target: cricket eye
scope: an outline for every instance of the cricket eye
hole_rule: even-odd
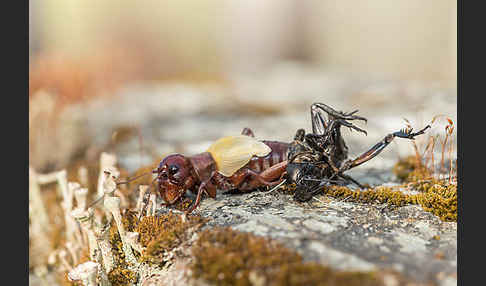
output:
[[[169,165],[169,174],[172,175],[176,174],[178,172],[179,168],[179,167],[175,165],[171,165],[170,167]]]

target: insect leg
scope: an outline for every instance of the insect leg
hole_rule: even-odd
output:
[[[319,179],[303,178],[300,183],[296,184],[296,189],[293,198],[300,202],[304,202],[310,200],[313,196],[321,191],[324,186],[332,184],[336,184],[336,181],[332,180],[324,179]]]
[[[336,121],[341,124],[341,125],[349,128],[352,129],[356,130],[356,131],[364,133],[366,136],[367,134],[368,133],[364,130],[346,121],[341,119],[337,119]]]
[[[326,121],[321,112],[321,110],[319,107],[319,103],[315,103],[311,105],[311,113],[312,129],[313,133],[318,135],[322,135],[324,134],[326,130],[328,125]]]
[[[427,129],[431,127],[428,124],[426,127],[415,133],[411,133],[412,130],[402,130],[386,135],[381,141],[376,144],[369,150],[364,153],[355,159],[346,161],[340,169],[340,173],[360,165],[370,160],[376,156],[396,137],[414,140],[414,137],[425,133],[426,128]]]
[[[249,128],[245,127],[242,131],[241,134],[244,135],[252,137],[255,137],[253,131]]]
[[[185,213],[186,215],[192,212],[200,203],[202,196],[202,195],[204,192],[209,195],[210,191],[208,194],[207,188],[212,189],[211,182],[212,177],[214,176],[216,172],[213,172],[208,180],[201,183],[198,189],[197,195],[195,200],[185,211]],[[212,194],[211,197],[213,197]]]
[[[185,213],[186,215],[192,212],[200,203],[200,202],[202,195],[203,191],[204,193],[205,182],[204,182],[199,186],[197,195],[195,200],[185,211]]]
[[[360,120],[367,121],[367,119],[363,117],[355,115],[353,115],[359,111],[357,110],[347,113],[345,113],[341,111],[337,111],[325,104],[321,103],[313,103],[311,107],[311,111],[314,113],[319,113],[322,111],[326,112],[328,115],[334,117],[335,119],[352,120]]]
[[[348,180],[355,184],[361,189],[366,189],[364,188],[366,187],[361,184],[356,180],[350,176],[342,173],[338,174],[338,176],[346,180]]]
[[[260,186],[268,186],[272,187],[280,183],[283,179],[279,179],[284,172],[286,171],[287,161],[285,161],[271,167],[260,174],[248,168],[244,168],[239,171],[230,177],[234,187],[240,190],[250,190]]]
[[[334,110],[334,109],[327,105],[322,103],[315,103],[311,105],[311,114],[313,133],[317,135],[321,135],[325,134],[329,132],[333,121],[339,122],[340,124],[358,131],[366,133],[365,131],[346,121],[349,120],[362,120],[366,122],[368,120],[362,116],[353,115],[359,111],[357,110],[352,112],[346,113]],[[323,117],[323,112],[327,113],[328,119],[326,122],[324,115]]]
[[[278,163],[258,174],[263,180],[268,181],[272,181],[279,178],[283,178],[282,177],[286,170],[288,161],[284,161],[279,163]]]

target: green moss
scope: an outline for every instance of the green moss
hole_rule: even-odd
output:
[[[162,260],[164,253],[165,253],[180,245],[180,244],[191,237],[192,233],[188,230],[193,229],[198,229],[207,221],[199,216],[188,216],[186,222],[182,221],[181,216],[170,212],[160,216],[147,216],[142,218],[135,231],[139,233],[139,241],[143,247],[146,247],[141,256],[139,261],[153,264],[157,264],[162,266],[164,262]]]
[[[132,284],[136,282],[137,277],[135,273],[129,269],[117,267],[108,273],[108,279],[110,282],[112,286],[132,285]]]
[[[190,266],[194,277],[216,285],[253,285],[258,281],[263,285],[383,285],[374,273],[360,272],[347,272],[335,271],[328,267],[312,262],[304,262],[301,256],[297,253],[272,240],[247,233],[238,232],[228,228],[214,228],[202,232],[193,247],[194,260]]]
[[[137,278],[135,274],[128,269],[128,265],[125,259],[125,255],[123,249],[123,244],[117,228],[116,224],[113,220],[109,232],[109,239],[113,254],[116,267],[108,273],[108,279],[114,286],[119,285],[128,285],[134,282]],[[125,211],[122,215],[122,223],[126,231],[133,231],[136,226],[136,213],[132,211]],[[134,254],[137,255],[136,251]]]
[[[398,207],[411,204],[420,205],[424,210],[434,214],[444,221],[457,221],[457,184],[451,184],[446,180],[442,180],[436,179],[432,176],[432,172],[419,162],[415,156],[409,156],[395,164],[394,169],[395,174],[405,183],[395,187],[380,186],[373,188],[369,188],[362,190],[352,190],[344,186],[335,186],[323,187],[323,194],[329,196],[336,198],[340,198],[355,202],[364,203],[385,203],[389,205]],[[406,194],[394,188],[409,188],[421,192],[417,194]],[[296,187],[294,183],[284,186],[282,192],[287,193],[293,193]]]
[[[415,195],[417,203],[421,205],[424,210],[434,213],[437,216],[444,221],[457,221],[457,185],[453,184],[448,184],[446,180],[434,180],[428,183],[426,187],[422,186],[425,192]]]
[[[412,200],[409,195],[403,194],[402,192],[393,190],[391,187],[386,187],[380,186],[372,189],[360,190],[353,191],[347,187],[341,186],[333,186],[329,187],[323,187],[324,194],[337,198],[345,198],[349,201],[353,201],[363,203],[386,203],[390,205],[397,206],[403,206],[412,203]]]
[[[193,234],[188,231],[193,228],[197,229],[204,224],[206,220],[198,216],[188,216],[186,222],[182,221],[181,216],[171,212],[160,216],[145,216],[139,222],[137,218],[137,213],[132,211],[125,211],[122,215],[122,222],[126,231],[139,233],[139,242],[145,249],[142,254],[135,252],[133,253],[139,262],[145,262],[153,265],[164,266],[162,259],[164,253],[180,245]],[[109,234],[109,238],[113,253],[116,267],[107,275],[112,285],[128,285],[135,282],[138,278],[135,272],[130,271],[123,250],[123,244],[114,221],[112,223]]]
[[[347,201],[351,201],[363,203],[385,203],[392,206],[402,206],[412,204],[420,205],[424,210],[434,214],[444,221],[457,221],[457,185],[449,184],[445,180],[441,180],[431,179],[433,180],[420,182],[399,186],[402,187],[411,187],[422,192],[415,194],[405,194],[390,187],[379,186],[372,189],[360,190],[352,190],[346,187],[339,186],[323,187],[323,194],[336,198],[346,198]]]
[[[415,156],[409,156],[400,160],[394,165],[393,170],[395,174],[401,181],[406,182],[415,182],[420,180],[424,180],[428,179],[432,177],[432,172],[427,168],[423,165],[422,161]]]

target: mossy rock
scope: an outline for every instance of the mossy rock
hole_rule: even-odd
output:
[[[195,279],[201,279],[214,285],[285,285],[376,285],[383,285],[374,272],[346,272],[338,271],[314,262],[304,262],[301,256],[294,251],[273,240],[247,233],[234,231],[230,228],[216,228],[202,231],[199,238],[193,247],[194,260],[190,266]]]

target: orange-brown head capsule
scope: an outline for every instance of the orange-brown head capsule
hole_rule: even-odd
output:
[[[159,192],[164,201],[169,204],[173,204],[184,195],[186,191],[194,186],[196,179],[194,176],[194,171],[191,162],[185,156],[178,154],[174,154],[166,157],[161,161],[157,169],[158,176],[157,177]]]

